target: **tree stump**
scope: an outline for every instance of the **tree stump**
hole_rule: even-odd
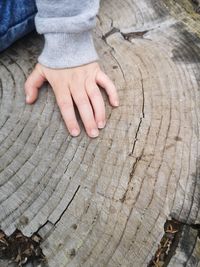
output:
[[[189,241],[182,237],[169,266],[200,266],[198,232],[189,227],[200,224],[199,204],[200,200],[200,159],[199,154],[200,104],[200,17],[189,0],[123,0],[101,1],[101,7],[94,36],[96,47],[104,69],[114,82],[120,95],[120,107],[115,109],[110,107],[105,93],[107,124],[97,139],[89,139],[83,128],[79,137],[73,139],[68,133],[55,100],[53,92],[47,83],[40,91],[38,100],[32,105],[25,105],[24,82],[35,64],[44,42],[36,33],[24,38],[0,55],[0,106],[1,110],[0,123],[0,213],[1,228],[8,236],[18,229],[28,236],[37,232],[44,239],[41,246],[50,266],[87,267],[91,266],[114,267],[136,267],[147,266],[155,254],[164,232],[164,225],[167,219],[173,218],[186,225],[186,232],[190,233],[187,227],[191,230],[193,250],[179,244]]]

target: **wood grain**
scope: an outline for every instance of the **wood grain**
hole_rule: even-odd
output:
[[[42,246],[50,267],[61,266],[132,267],[147,266],[155,252],[163,234],[165,221],[172,217],[188,225],[200,223],[199,205],[200,199],[200,159],[199,154],[200,90],[200,18],[188,0],[141,0],[101,1],[101,7],[94,36],[102,67],[115,83],[120,97],[120,107],[116,109],[110,107],[105,93],[107,125],[97,139],[90,139],[83,130],[78,138],[73,138],[69,135],[62,119],[52,91],[49,85],[44,85],[40,92],[38,100],[32,105],[25,105],[24,82],[34,65],[43,45],[43,40],[35,34],[24,38],[0,55],[0,185],[0,216],[1,228],[9,235],[17,228],[28,236],[37,231],[44,239]],[[198,247],[194,253],[196,262],[199,263]],[[179,265],[182,257],[176,257],[176,261]]]

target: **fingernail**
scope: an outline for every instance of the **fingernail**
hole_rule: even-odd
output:
[[[99,131],[96,129],[92,129],[91,132],[91,136],[93,137],[97,137],[99,135]]]
[[[72,136],[78,136],[79,134],[79,130],[75,128],[71,131]]]
[[[103,128],[105,127],[105,121],[101,121],[99,122],[98,123],[98,128],[102,129]]]
[[[117,100],[115,100],[114,103],[115,106],[119,106],[119,101]]]
[[[30,96],[28,95],[26,95],[26,101],[29,102],[30,100]]]

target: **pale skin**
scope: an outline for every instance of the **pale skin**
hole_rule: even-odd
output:
[[[106,92],[109,98],[109,102],[113,107],[117,107],[119,104],[119,100],[116,88],[112,81],[110,79],[101,69],[97,61],[89,64],[73,68],[57,69],[52,69],[44,66],[38,63],[28,78],[25,84],[26,103],[31,104],[37,99],[39,89],[45,81],[48,81],[54,92],[56,100],[65,123],[69,132],[73,136],[78,136],[80,132],[80,128],[75,114],[74,105],[76,105],[88,136],[95,138],[99,135],[99,129],[104,128],[106,123],[105,106],[100,89],[99,89],[98,85],[102,87]]]

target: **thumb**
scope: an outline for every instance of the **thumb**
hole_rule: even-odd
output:
[[[42,73],[42,71],[39,64],[38,63],[32,72],[27,79],[25,83],[25,86],[26,102],[29,104],[33,103],[37,98],[38,96],[38,91],[39,89],[42,85],[46,79]]]

